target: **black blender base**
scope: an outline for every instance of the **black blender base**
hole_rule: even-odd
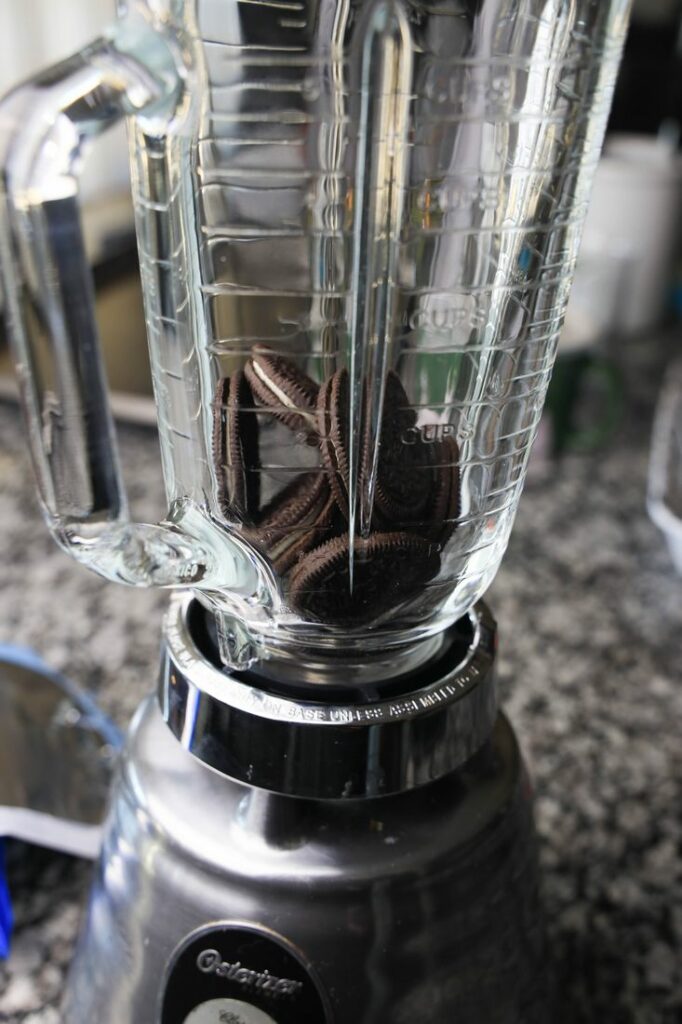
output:
[[[463,768],[422,789],[374,800],[312,801],[276,795],[235,783],[206,768],[179,746],[164,724],[154,698],[136,716],[114,797],[105,846],[71,975],[64,1010],[67,1024],[271,1024],[414,1024],[533,1024],[548,1021],[544,950],[530,792],[519,749],[508,721],[500,715],[489,741]]]
[[[390,795],[350,799],[296,797],[237,782],[207,766],[182,747],[192,745],[190,733],[210,737],[211,704],[186,707],[179,743],[167,726],[156,698],[149,698],[135,717],[114,791],[105,843],[64,1002],[66,1024],[394,1024],[539,1024],[550,1021],[530,788],[519,747],[506,717],[497,715],[475,753],[434,781]],[[164,661],[167,687],[180,686],[178,663],[189,671],[188,658],[177,649],[179,633],[167,628],[167,646],[176,652]],[[459,719],[432,717],[443,712],[426,704],[421,713],[445,727]],[[381,744],[382,730],[375,724],[362,755],[372,757],[372,734]],[[334,754],[321,742],[316,770],[324,773],[324,760]],[[215,678],[201,684],[213,690]]]

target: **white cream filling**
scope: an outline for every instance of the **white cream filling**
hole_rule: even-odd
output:
[[[289,409],[299,415],[314,429],[316,428],[316,419],[315,414],[309,412],[301,409],[270,379],[260,365],[254,360],[253,365],[254,371],[259,378],[272,392],[277,398],[283,406]]]

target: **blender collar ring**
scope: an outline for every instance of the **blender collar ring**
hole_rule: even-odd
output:
[[[264,677],[246,673],[230,673],[210,661],[198,645],[192,620],[204,612],[190,595],[180,594],[173,598],[166,618],[165,643],[158,694],[164,720],[183,747],[209,767],[237,781],[282,794],[317,799],[372,798],[420,787],[452,772],[472,756],[489,737],[497,712],[494,660],[496,626],[488,607],[481,602],[448,631],[445,653],[436,661],[402,680],[400,690],[387,694],[378,688],[368,700],[336,701],[325,692],[324,701],[278,693]]]

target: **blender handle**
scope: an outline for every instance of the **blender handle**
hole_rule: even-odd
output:
[[[164,135],[183,89],[182,66],[162,33],[138,17],[117,22],[110,33],[16,88],[0,103],[0,251],[7,319],[38,487],[45,517],[58,544],[104,577],[134,585],[192,585],[205,578],[209,564],[200,544],[167,524],[150,525],[130,522],[95,321],[93,278],[85,254],[78,202],[78,176],[86,143],[129,114],[144,115],[151,134]]]

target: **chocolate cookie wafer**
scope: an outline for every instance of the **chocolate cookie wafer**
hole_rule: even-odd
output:
[[[322,461],[328,475],[329,484],[342,514],[347,521],[349,513],[348,485],[349,479],[349,463],[350,459],[348,429],[349,383],[347,370],[342,368],[329,377],[320,387],[317,402],[317,423]]]
[[[300,432],[316,441],[316,423],[315,408],[318,392],[318,385],[290,361],[273,354],[256,352],[243,369],[255,396],[261,404],[271,410],[273,415],[293,431]]]
[[[253,395],[243,372],[239,371],[229,377],[221,378],[217,383],[212,407],[213,417],[212,447],[221,509],[226,516],[251,519],[258,513],[260,495],[259,453],[257,420],[253,410]]]
[[[440,558],[436,546],[419,536],[401,532],[373,533],[368,539],[356,539],[354,543],[353,587],[351,591],[349,568],[349,537],[347,533],[327,542],[303,557],[291,573],[289,599],[293,608],[305,615],[326,623],[348,627],[366,624],[385,612],[399,605],[439,572]]]
[[[326,477],[322,472],[301,473],[262,510],[258,527],[245,532],[245,539],[255,544],[267,554],[277,572],[284,574],[307,552],[320,545],[332,535],[336,508]]]
[[[375,520],[387,525],[408,523],[416,519],[425,509],[432,486],[432,473],[428,453],[421,444],[405,444],[406,432],[416,424],[416,416],[397,374],[392,371],[387,375],[380,432],[375,495]],[[340,369],[323,383],[318,394],[317,417],[323,463],[328,473],[330,485],[345,519],[349,517],[349,466],[350,462],[349,413],[349,379],[346,369]],[[362,443],[361,475],[371,472],[375,437],[365,436]]]
[[[442,546],[448,540],[456,528],[461,509],[460,475],[459,468],[459,447],[454,437],[447,437],[433,446],[434,481],[423,519],[423,534],[438,541]]]
[[[380,443],[375,492],[375,505],[383,519],[398,524],[408,523],[420,517],[426,507],[432,487],[433,476],[428,450],[422,443],[405,444],[406,435],[416,424],[416,414],[410,405],[408,397],[397,374],[390,371],[386,380],[380,436]],[[371,439],[367,441],[365,460],[369,461],[371,450]]]

